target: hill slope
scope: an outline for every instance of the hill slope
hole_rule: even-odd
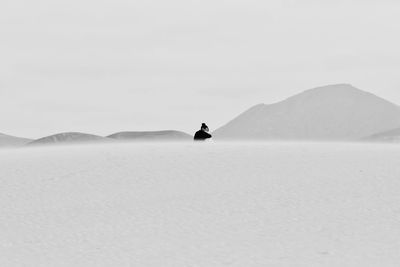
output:
[[[361,141],[380,142],[400,142],[400,128],[395,128],[397,129],[394,129],[380,133],[375,134],[361,139]]]
[[[83,133],[75,132],[64,132],[66,133],[61,133],[49,136],[44,137],[33,141],[28,144],[31,145],[47,145],[64,144],[85,143],[89,143],[102,142],[111,141],[110,139],[103,137],[95,135]]]
[[[22,146],[32,141],[31,139],[18,137],[8,135],[0,133],[0,147],[7,147]]]
[[[119,140],[130,141],[184,141],[191,140],[193,137],[190,135],[183,132],[171,130],[164,131],[135,131],[121,132],[113,134],[107,137]]]
[[[214,137],[218,139],[244,139],[311,140],[354,140],[380,132],[399,127],[400,123],[400,107],[374,95],[360,90],[348,84],[337,84],[308,90],[278,103],[269,105],[260,104],[243,113],[227,124],[214,132]]]

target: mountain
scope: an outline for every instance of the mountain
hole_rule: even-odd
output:
[[[186,133],[178,131],[170,130],[164,131],[132,131],[115,133],[106,137],[119,140],[130,141],[186,141],[194,139],[192,136]]]
[[[377,133],[400,127],[400,108],[396,105],[374,95],[356,88],[348,84],[337,84],[311,89],[289,98],[281,102],[269,105],[262,104],[254,106],[234,119],[224,126],[216,130],[213,135],[216,139],[279,140],[354,140]]]
[[[400,144],[400,128],[396,128],[391,130],[375,134],[361,139],[361,141],[374,142],[399,142]]]
[[[28,144],[31,145],[47,145],[64,144],[85,143],[89,143],[104,142],[111,141],[110,139],[103,137],[95,135],[83,133],[75,132],[64,132],[66,133],[61,133],[41,138],[33,141]]]
[[[8,147],[23,146],[33,140],[25,138],[24,138],[12,136],[0,133],[0,147]]]

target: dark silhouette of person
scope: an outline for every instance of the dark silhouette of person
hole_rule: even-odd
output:
[[[195,133],[194,138],[195,141],[205,141],[207,139],[212,137],[213,136],[208,133],[209,131],[209,130],[208,126],[204,123],[202,123],[201,128],[200,130]]]

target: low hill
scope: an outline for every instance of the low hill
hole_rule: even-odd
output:
[[[164,131],[130,131],[115,133],[106,137],[110,138],[125,141],[185,141],[192,140],[192,136],[186,133],[178,131],[172,130],[166,130]]]
[[[380,133],[375,134],[361,139],[361,141],[372,142],[396,142],[400,143],[400,128],[395,128],[397,129],[394,129]]]
[[[0,147],[9,147],[22,146],[32,141],[31,139],[18,137],[13,136],[0,133]]]
[[[358,89],[348,84],[337,84],[308,90],[278,103],[268,105],[262,104],[253,107],[237,117],[224,126],[216,130],[213,135],[217,139],[276,140],[332,140],[343,141],[356,140],[377,133],[400,127],[400,107],[370,93]]]
[[[66,133],[61,133],[44,137],[33,141],[28,144],[31,145],[47,145],[64,144],[85,143],[89,143],[104,142],[111,141],[110,139],[103,137],[95,135],[77,132],[64,132]]]

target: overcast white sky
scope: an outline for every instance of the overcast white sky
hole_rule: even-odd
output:
[[[38,137],[64,131],[80,131],[104,135],[123,130],[148,130],[173,129],[194,132],[202,122],[207,122],[212,130],[227,122],[246,109],[258,103],[272,103],[313,87],[335,83],[350,83],[359,88],[374,93],[400,105],[400,2],[396,0],[297,0],[147,0],[143,1],[127,0],[1,0],[0,5],[0,132],[29,137]]]

